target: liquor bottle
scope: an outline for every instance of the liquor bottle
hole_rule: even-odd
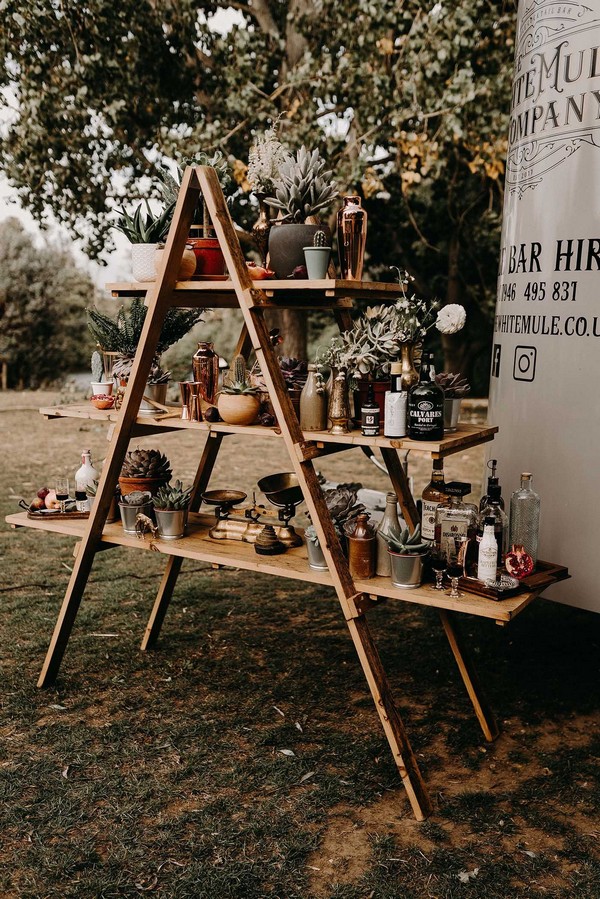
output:
[[[510,545],[522,545],[533,560],[534,564],[537,563],[540,513],[540,496],[534,492],[531,486],[532,474],[527,472],[521,474],[521,487],[512,494],[510,504]]]
[[[399,537],[401,532],[397,509],[397,495],[393,492],[386,493],[386,505],[383,516],[377,530],[377,555],[376,572],[377,576],[391,577],[391,567],[388,550],[388,544],[384,536],[394,536]]]
[[[443,459],[434,459],[430,483],[425,488],[422,493],[421,532],[424,539],[431,540],[435,540],[435,517],[437,508],[439,504],[447,501],[447,495],[445,489],[443,466]]]
[[[498,546],[495,531],[495,519],[491,516],[484,519],[483,535],[479,545],[478,553],[477,576],[478,579],[485,582],[495,582],[497,577],[498,557]]]
[[[436,441],[443,439],[444,429],[444,391],[431,378],[430,362],[428,357],[424,357],[421,366],[420,382],[410,389],[408,397],[408,435],[411,439]]]
[[[99,472],[93,465],[91,459],[91,451],[87,449],[82,452],[82,464],[75,474],[75,479],[76,489],[82,491],[88,487],[95,487],[95,483],[99,480],[100,476]]]
[[[391,438],[398,438],[406,436],[407,399],[408,395],[407,391],[402,390],[402,362],[395,362],[391,364],[390,377],[390,390],[385,392],[384,436]]]
[[[491,487],[499,484],[499,480],[496,475],[497,461],[498,460],[492,459],[487,462],[487,468],[490,469],[491,473],[488,477],[487,487],[487,491],[481,498],[479,507],[481,513],[488,503],[490,498],[490,489]],[[500,504],[503,511],[505,507],[504,499],[500,496]]]
[[[88,496],[85,490],[76,489],[75,492],[76,512],[90,512],[90,505]]]
[[[463,497],[471,492],[471,485],[463,482],[453,481],[445,485],[445,492],[448,497],[447,501],[439,504],[436,510],[435,539],[436,550],[446,554],[449,564],[458,560],[463,563],[467,541],[475,537],[477,528],[478,510],[474,504],[464,502]]]
[[[327,428],[327,416],[328,394],[322,376],[318,369],[317,365],[310,363],[308,367],[308,376],[301,393],[299,405],[300,411],[300,428],[305,431],[321,431]]]
[[[498,566],[502,565],[505,556],[508,548],[508,518],[502,507],[501,487],[497,484],[492,484],[488,489],[488,500],[482,511],[480,511],[478,529],[478,540],[482,539],[484,531],[484,523],[488,518],[492,518],[494,522],[494,528],[495,538],[497,542]]]
[[[219,356],[214,350],[214,344],[207,342],[200,342],[198,348],[192,358],[192,365],[194,382],[199,383],[199,396],[209,404],[215,403],[219,380]]]
[[[361,406],[361,433],[365,436],[378,436],[380,429],[380,410],[374,396],[374,389],[373,384],[369,382],[367,390],[367,399]]]

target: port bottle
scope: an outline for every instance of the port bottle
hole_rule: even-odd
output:
[[[442,439],[444,434],[444,390],[434,382],[431,376],[431,363],[430,354],[423,357],[419,382],[409,390],[407,419],[408,425],[408,436],[414,440],[422,440],[437,441]]]

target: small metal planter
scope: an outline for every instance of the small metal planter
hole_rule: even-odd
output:
[[[423,561],[427,553],[415,554],[401,554],[393,552],[389,549],[389,554],[391,566],[391,577],[392,585],[408,589],[413,589],[421,586],[423,571]]]
[[[311,539],[307,539],[306,542],[309,566],[312,570],[323,571],[327,571],[328,567],[322,550],[320,544]]]
[[[461,398],[444,398],[444,429],[446,433],[452,433],[456,431],[461,409]]]
[[[153,506],[151,501],[139,505],[133,505],[125,503],[118,503],[124,532],[131,535],[136,536],[135,526],[138,513],[153,518]]]
[[[158,531],[158,535],[161,539],[170,540],[180,539],[184,537],[188,510],[166,510],[154,509]]]

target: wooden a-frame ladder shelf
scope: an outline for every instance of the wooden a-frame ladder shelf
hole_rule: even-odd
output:
[[[94,506],[88,521],[52,522],[28,519],[25,512],[6,518],[15,527],[25,526],[69,535],[79,541],[73,569],[38,683],[41,688],[51,684],[57,676],[96,553],[113,545],[148,548],[148,544],[125,535],[120,525],[105,523],[125,453],[132,437],[191,427],[207,431],[207,437],[195,476],[188,536],[178,541],[154,543],[166,557],[166,564],[142,643],[143,650],[156,644],[184,558],[203,560],[218,565],[231,565],[334,587],[383,728],[416,819],[423,820],[433,808],[393,697],[365,615],[384,598],[436,607],[485,738],[491,742],[499,734],[495,718],[483,696],[474,669],[457,629],[457,612],[468,612],[506,624],[557,577],[544,574],[527,592],[500,602],[469,595],[456,601],[426,585],[416,590],[395,589],[387,578],[353,581],[338,541],[313,464],[318,457],[360,444],[379,447],[406,521],[415,526],[418,515],[397,450],[413,449],[439,458],[493,439],[496,428],[463,427],[438,443],[416,443],[410,440],[302,433],[271,346],[264,312],[271,308],[331,309],[341,329],[350,328],[353,297],[366,297],[378,301],[395,298],[396,286],[372,282],[310,281],[291,283],[286,281],[252,282],[214,169],[191,166],[185,172],[163,258],[163,266],[152,285],[131,284],[110,286],[114,295],[145,295],[148,309],[126,394],[120,412],[100,412],[88,406],[68,406],[40,410],[48,417],[82,417],[102,419],[112,423],[113,431]],[[210,308],[223,307],[240,308],[244,322],[237,349],[247,357],[254,350],[277,416],[278,428],[245,427],[184,421],[170,414],[149,420],[137,415],[166,312],[173,306]],[[328,565],[327,573],[309,569],[304,545],[277,557],[259,557],[250,546],[234,541],[212,541],[207,534],[212,518],[199,513],[202,492],[206,491],[223,438],[233,433],[269,435],[284,441]],[[177,282],[176,273],[200,194],[204,199],[227,263],[230,280]]]

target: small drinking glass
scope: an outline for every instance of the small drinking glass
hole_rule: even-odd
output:
[[[444,574],[448,566],[446,554],[441,549],[432,553],[430,560],[431,567],[435,574],[436,580],[435,589],[440,591],[444,589],[443,582]]]
[[[448,561],[447,573],[451,580],[451,588],[447,595],[451,598],[459,598],[464,595],[458,589],[458,583],[460,578],[464,573],[464,561],[466,548],[468,540],[467,536],[462,536],[454,539],[455,547],[455,556]]]
[[[69,482],[67,478],[56,478],[55,485],[56,498],[60,505],[60,510],[62,514],[66,511],[66,503],[69,498]]]

